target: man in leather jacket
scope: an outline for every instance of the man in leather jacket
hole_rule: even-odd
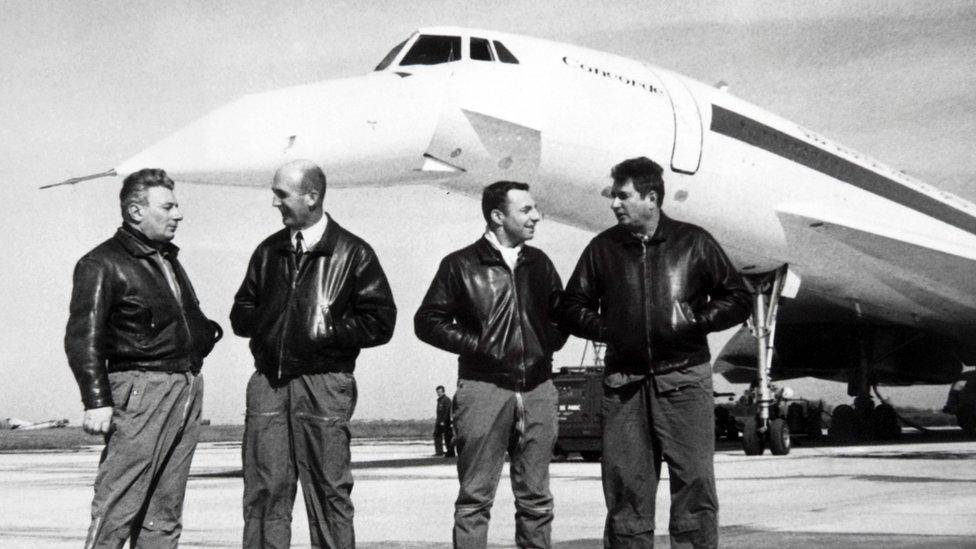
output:
[[[725,329],[744,321],[750,312],[750,295],[739,274],[716,242],[704,229],[668,218],[659,210],[665,193],[661,166],[644,157],[624,161],[612,169],[611,206],[619,224],[597,235],[584,250],[560,304],[560,316],[574,335],[606,343],[604,390],[602,406],[602,476],[607,509],[604,542],[606,547],[653,547],[655,496],[662,458],[669,464],[672,501],[670,527],[671,547],[715,547],[717,543],[717,501],[713,468],[714,438],[713,399],[707,333]]]
[[[199,374],[203,361],[221,335],[220,327],[205,317],[186,273],[177,258],[178,247],[170,243],[182,218],[173,190],[174,184],[162,169],[143,169],[125,178],[120,194],[123,223],[114,236],[81,257],[75,268],[69,318],[64,342],[68,360],[80,388],[85,410],[83,426],[87,433],[104,434],[106,443],[95,482],[91,524],[85,547],[121,547],[128,538],[133,547],[176,547],[180,536],[182,506],[190,464],[198,438],[204,379]]]
[[[444,386],[438,385],[435,390],[437,395],[436,408],[435,428],[433,433],[435,449],[435,456],[455,457],[453,437],[452,412],[452,399],[446,395]]]
[[[483,189],[482,212],[488,224],[487,233],[473,244],[445,256],[414,319],[417,337],[435,347],[458,354],[458,386],[454,398],[453,418],[460,490],[455,506],[454,545],[465,548],[486,547],[490,511],[507,450],[511,457],[511,474],[516,510],[516,544],[520,547],[549,547],[551,543],[552,500],[548,468],[557,431],[557,392],[551,380],[552,354],[564,344],[566,336],[559,331],[551,318],[562,284],[553,264],[541,250],[523,244],[534,236],[535,227],[541,217],[525,183],[499,181]]]
[[[312,547],[346,548],[355,546],[348,423],[356,404],[357,390],[353,372],[360,349],[385,344],[393,334],[396,310],[388,281],[371,246],[345,229],[323,211],[326,178],[320,167],[307,160],[296,160],[281,167],[272,179],[273,205],[280,211],[285,227],[260,243],[252,256],[230,315],[234,334],[249,338],[256,371],[248,383],[246,398],[246,421],[243,445],[244,487],[244,547],[289,547],[296,481],[302,482]]]

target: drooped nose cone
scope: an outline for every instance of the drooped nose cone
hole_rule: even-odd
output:
[[[293,159],[303,158],[315,161],[325,170],[330,184],[347,185],[381,181],[392,182],[410,177],[423,163],[423,154],[429,143],[437,122],[442,88],[437,78],[403,78],[392,73],[375,73],[366,76],[328,81],[245,96],[206,115],[122,163],[115,170],[122,176],[146,167],[164,168],[175,180],[211,184],[265,186],[279,166]]]

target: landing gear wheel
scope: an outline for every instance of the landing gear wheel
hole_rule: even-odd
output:
[[[744,421],[742,436],[742,445],[745,455],[750,456],[762,455],[764,451],[764,441],[762,436],[758,431],[756,417],[747,417]]]
[[[773,455],[787,455],[790,450],[790,430],[789,426],[785,420],[781,418],[777,418],[770,422],[769,435],[769,444],[770,450]]]
[[[976,406],[972,403],[966,403],[961,405],[956,413],[957,423],[968,437],[976,437]]]
[[[899,438],[901,434],[901,429],[896,412],[890,404],[881,404],[873,410],[871,417],[871,423],[872,433],[875,439],[880,440],[891,440]]]
[[[849,405],[837,405],[832,412],[831,422],[828,431],[829,437],[834,440],[843,442],[852,440],[856,436],[857,428],[857,418],[856,413],[853,407]]]
[[[599,462],[601,459],[601,451],[581,451],[580,453],[584,461],[589,462]]]

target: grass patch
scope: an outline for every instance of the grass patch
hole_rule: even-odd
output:
[[[0,452],[51,450],[69,450],[87,446],[104,444],[103,436],[88,435],[79,427],[65,427],[66,428],[30,431],[0,430]],[[426,439],[432,437],[434,418],[426,420],[354,420],[349,424],[353,439],[374,439],[407,440]],[[202,427],[200,442],[239,442],[243,439],[244,425],[207,425]]]

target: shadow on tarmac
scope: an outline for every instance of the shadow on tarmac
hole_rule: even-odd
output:
[[[854,447],[889,446],[941,443],[950,443],[971,442],[975,440],[958,428],[931,429],[924,431],[919,431],[909,428],[904,428],[899,439],[878,441],[874,440],[836,441],[827,436],[814,440],[801,435],[792,437],[791,443],[794,448],[831,448]],[[742,449],[741,441],[721,440],[716,442],[716,451],[733,451]],[[944,454],[936,452],[930,452],[940,457],[917,457],[914,452],[905,452],[905,459],[947,459]],[[853,454],[847,456],[843,454],[835,454],[836,456],[853,457],[882,457],[869,455]],[[884,453],[894,456],[895,452],[889,451]]]
[[[826,534],[818,532],[779,532],[764,530],[758,530],[741,526],[719,527],[719,543],[723,548],[778,549],[785,547],[816,547],[820,549],[848,549],[852,547],[865,548],[875,547],[889,549],[928,548],[945,549],[968,548],[973,546],[971,539],[959,536],[928,536],[881,534]],[[445,549],[451,547],[450,543],[415,542],[403,541],[383,541],[356,544],[363,549]],[[552,546],[557,549],[590,549],[603,546],[603,539],[592,538],[553,542]],[[654,536],[654,546],[659,547],[668,547],[668,536]],[[512,547],[508,544],[488,544],[488,547]]]
[[[948,549],[973,547],[971,538],[951,536],[896,535],[886,534],[845,534],[767,531],[738,526],[720,527],[719,539],[722,548],[779,549],[786,547],[816,547],[820,549],[879,548],[890,549],[925,548]],[[450,543],[409,542],[391,541],[387,542],[369,542],[356,544],[363,549],[419,549],[423,548],[444,549],[452,547]],[[593,538],[554,542],[553,547],[557,549],[591,549],[601,547],[603,543],[602,539]],[[665,535],[657,535],[655,539],[655,547],[669,548],[669,538]],[[510,544],[488,544],[490,548],[510,547]]]

